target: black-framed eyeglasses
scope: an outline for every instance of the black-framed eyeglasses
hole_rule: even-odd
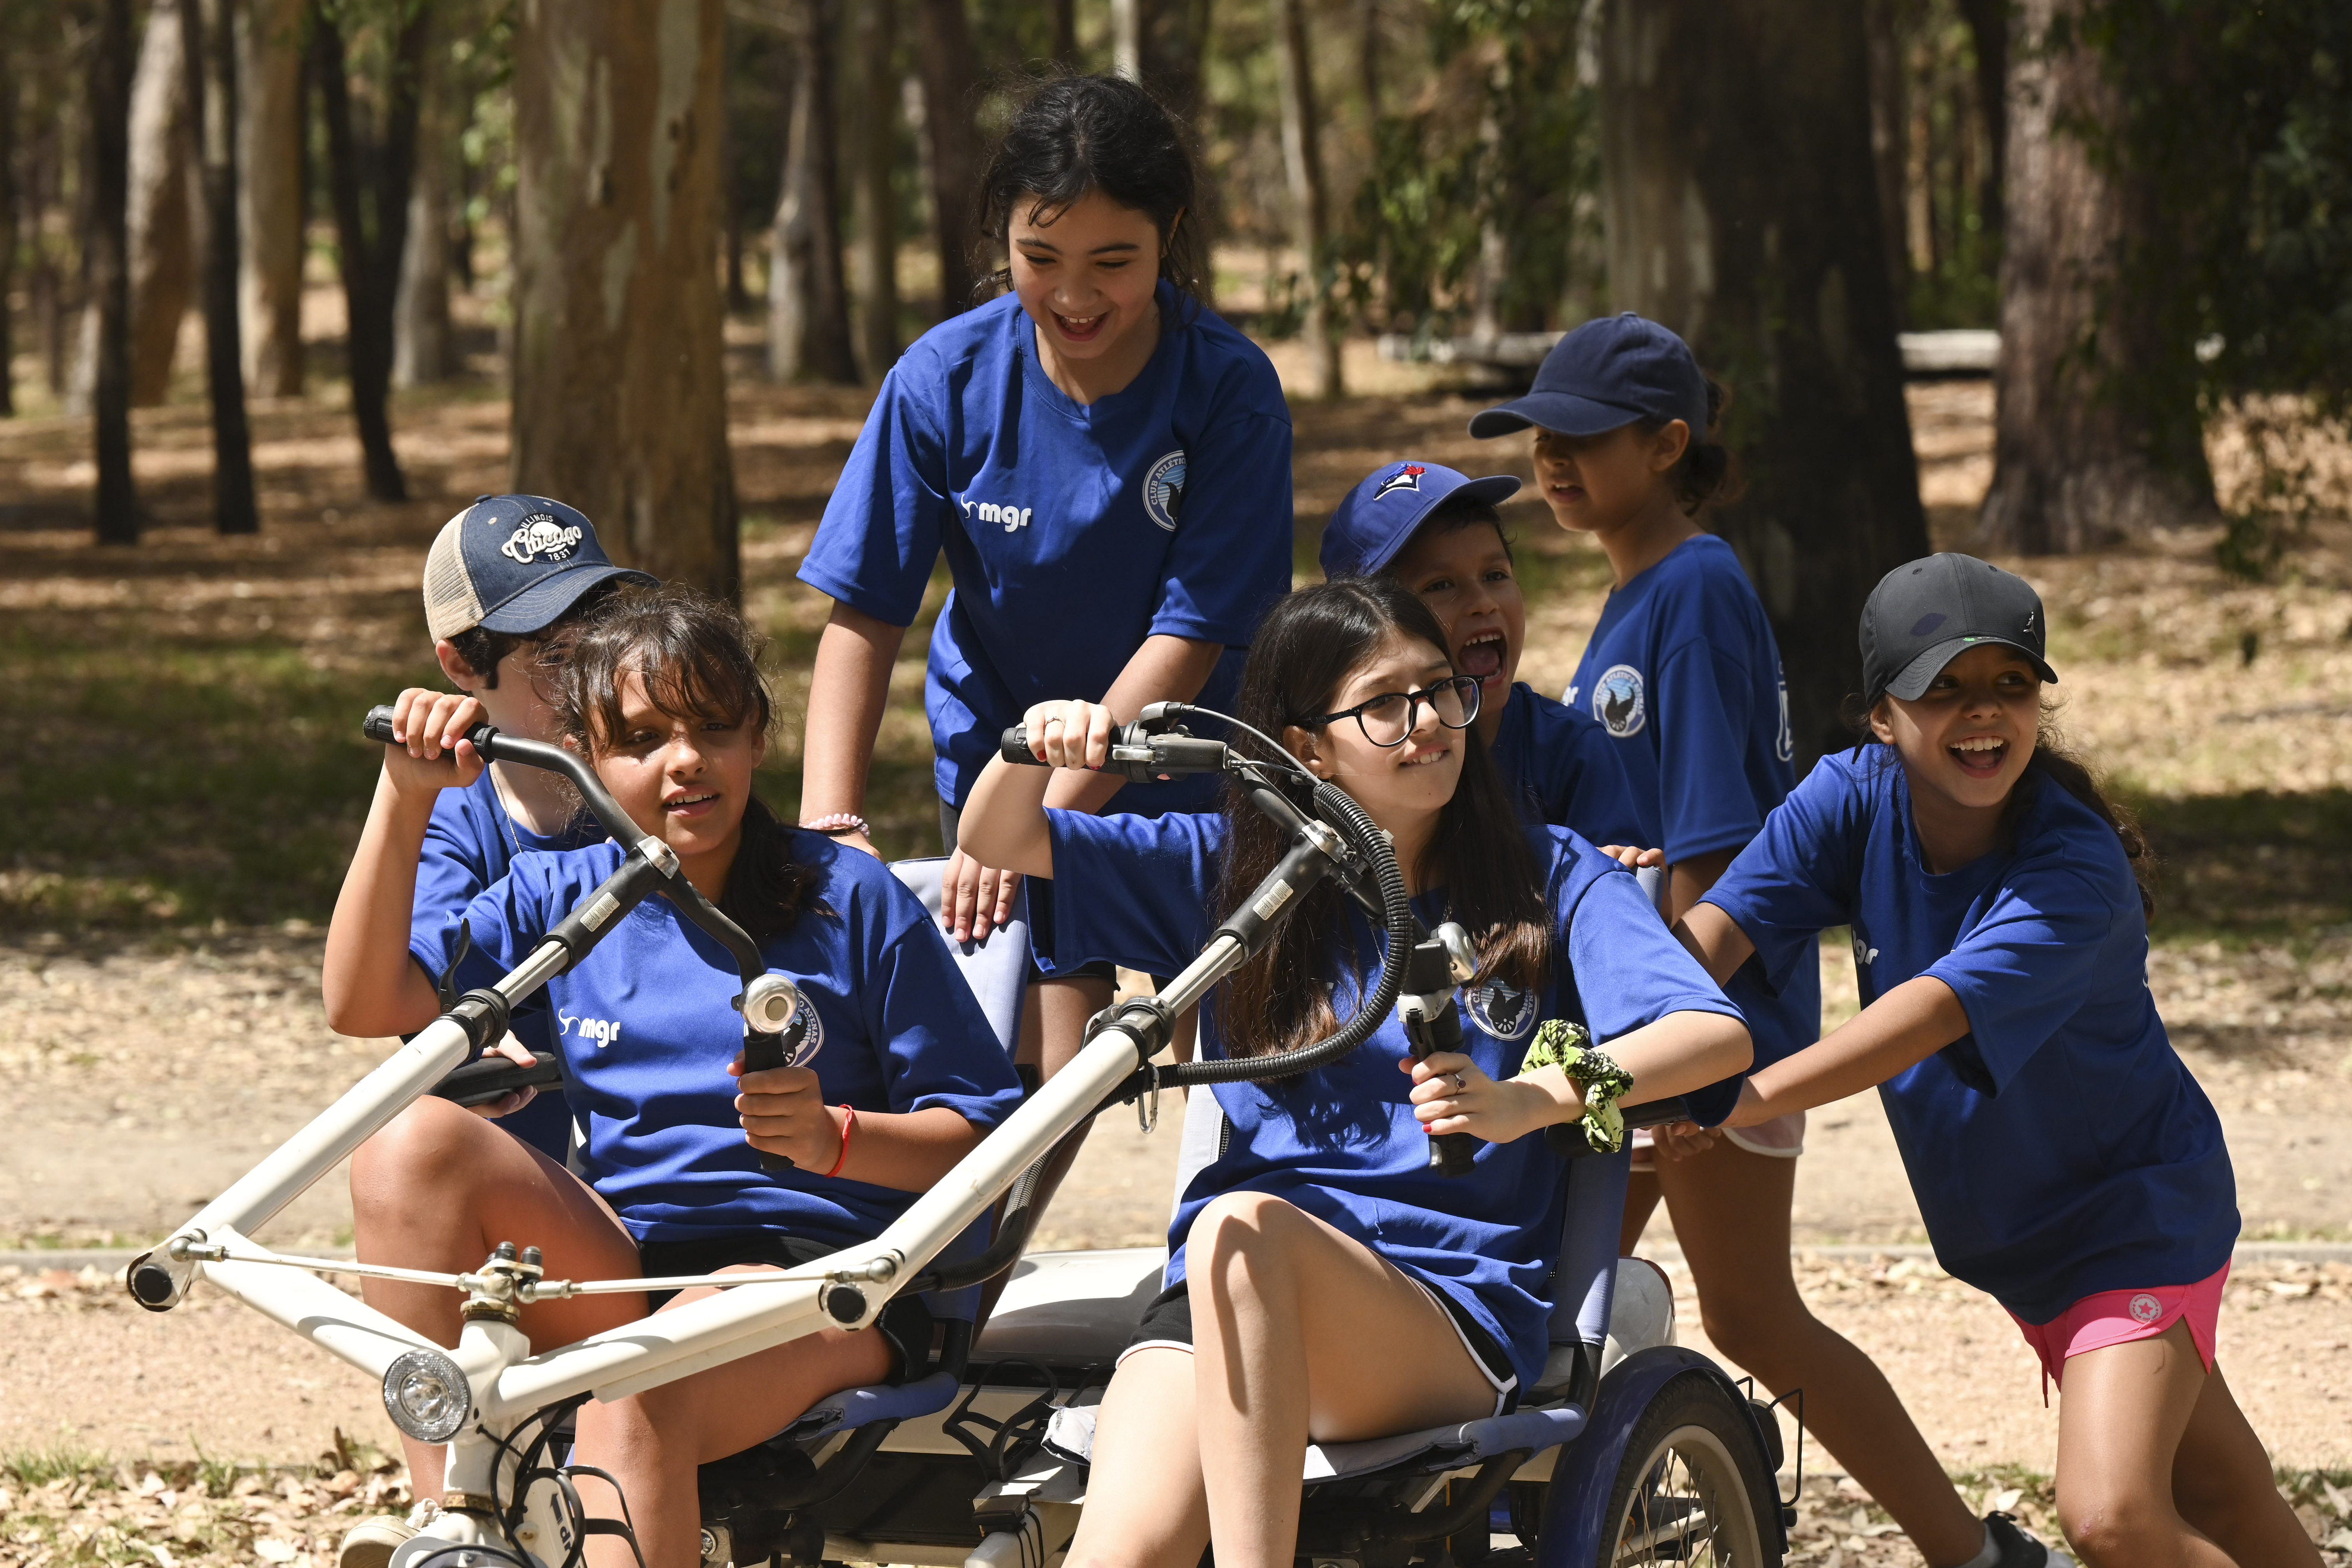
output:
[[[1417,691],[1381,693],[1349,709],[1301,721],[1304,727],[1319,728],[1353,717],[1369,742],[1385,749],[1403,744],[1416,726],[1419,708],[1427,705],[1443,726],[1459,731],[1476,721],[1482,690],[1477,678],[1457,674]]]

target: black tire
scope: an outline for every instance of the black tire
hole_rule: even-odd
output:
[[[1775,1568],[1781,1559],[1773,1547],[1780,1536],[1769,1510],[1778,1508],[1774,1479],[1766,1469],[1760,1443],[1740,1402],[1716,1379],[1695,1370],[1670,1380],[1646,1407],[1631,1435],[1610,1494],[1610,1507],[1597,1561],[1598,1568],[1630,1568],[1638,1564],[1668,1563],[1719,1568]]]

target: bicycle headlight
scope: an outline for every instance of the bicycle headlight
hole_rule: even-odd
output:
[[[403,1353],[389,1365],[383,1384],[383,1403],[393,1423],[404,1434],[421,1442],[442,1445],[454,1437],[473,1410],[471,1393],[465,1373],[450,1356],[436,1349],[415,1349]]]

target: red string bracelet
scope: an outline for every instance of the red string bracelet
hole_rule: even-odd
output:
[[[845,1164],[852,1135],[857,1126],[857,1114],[853,1107],[845,1103],[837,1107],[844,1112],[845,1118],[842,1129],[839,1154],[834,1166],[824,1174],[828,1178],[837,1176]]]

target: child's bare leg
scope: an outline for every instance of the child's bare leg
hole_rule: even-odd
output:
[[[2276,1491],[2267,1458],[2218,1373],[2206,1373],[2185,1322],[2176,1322],[2162,1335],[2090,1351],[2066,1360],[2062,1397],[2057,1485],[2061,1523],[2088,1568],[2317,1568],[2319,1555]]]
[[[636,1247],[606,1205],[576,1176],[488,1121],[442,1100],[427,1097],[415,1102],[355,1152],[351,1170],[355,1251],[362,1261],[453,1273],[477,1269],[499,1240],[541,1247],[550,1276],[581,1279],[631,1278],[640,1273]],[[646,1315],[645,1297],[624,1293],[544,1302],[524,1309],[520,1323],[537,1349],[548,1349]],[[453,1289],[369,1279],[362,1283],[367,1303],[444,1346],[457,1344],[462,1296]],[[442,1489],[444,1450],[403,1437],[415,1496],[438,1499]]]
[[[1157,1348],[1137,1351],[1119,1365],[1106,1393],[1098,1415],[1089,1473],[1087,1501],[1066,1568],[1194,1568],[1210,1541],[1210,1524],[1200,1458],[1193,1355],[1181,1350]]]
[[[577,1461],[609,1471],[620,1484],[647,1568],[692,1568],[700,1561],[698,1468],[772,1437],[810,1405],[840,1389],[877,1383],[889,1373],[889,1347],[877,1332],[828,1330],[608,1404],[591,1400],[578,1415]],[[586,1553],[591,1568],[635,1568],[635,1561],[620,1537],[590,1536]],[[622,1510],[610,1485],[583,1476],[578,1484],[583,1504],[592,1515],[619,1519]],[[704,1289],[683,1292],[662,1309],[668,1311],[715,1292]]]
[[[1190,1231],[1188,1276],[1194,1323],[1196,1415],[1207,1508],[1220,1568],[1291,1568],[1301,1499],[1300,1467],[1306,1443],[1358,1440],[1486,1415],[1494,1410],[1494,1391],[1446,1315],[1411,1279],[1351,1238],[1280,1198],[1244,1191],[1222,1196],[1203,1208]]]
[[[1805,1425],[1861,1486],[1901,1524],[1932,1568],[1968,1563],[1983,1547],[1984,1527],[1963,1502],[1885,1376],[1866,1354],[1809,1311],[1798,1292],[1790,1267],[1790,1219],[1796,1161],[1753,1154],[1725,1139],[1687,1158],[1658,1161],[1658,1179],[1698,1293],[1704,1327],[1712,1344],[1777,1394],[1801,1387]]]

